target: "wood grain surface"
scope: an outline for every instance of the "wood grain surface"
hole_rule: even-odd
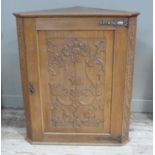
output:
[[[17,17],[17,25],[19,44],[21,71],[27,128],[27,139],[33,143],[72,143],[108,144],[113,144],[126,143],[128,140],[131,96],[134,58],[134,53],[136,30],[136,14],[132,14],[132,17],[127,18],[125,12],[121,12],[122,18],[115,12],[116,17],[105,16],[105,13],[111,14],[106,9],[104,13],[98,10],[104,17],[81,17],[80,14],[77,18],[71,17],[56,17],[52,18],[48,17],[44,18],[41,16],[38,18]]]

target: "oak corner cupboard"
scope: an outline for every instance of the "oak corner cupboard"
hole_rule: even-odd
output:
[[[26,120],[27,130],[27,140],[33,144],[76,144],[111,145],[125,144],[128,140],[130,111],[134,57],[136,32],[136,24],[138,13],[133,12],[119,11],[80,7],[66,8],[42,11],[15,13],[17,24],[21,72]]]

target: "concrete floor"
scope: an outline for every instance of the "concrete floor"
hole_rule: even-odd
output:
[[[132,114],[131,120],[130,133],[130,142],[124,146],[90,146],[78,146],[56,145],[31,145],[24,139],[25,135],[25,126],[24,115],[22,110],[15,110],[7,109],[3,110],[2,111],[2,155],[153,155],[153,139],[152,116],[151,114],[137,113]]]

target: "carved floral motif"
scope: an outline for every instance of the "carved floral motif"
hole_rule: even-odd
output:
[[[50,103],[49,103],[52,111],[51,114],[51,119],[52,127],[69,127],[73,128],[86,127],[103,127],[103,118],[101,119],[98,115],[99,112],[103,113],[104,104],[103,101],[104,74],[105,65],[102,57],[106,50],[106,38],[99,39],[95,39],[94,43],[86,39],[80,39],[76,37],[72,37],[65,40],[65,41],[61,47],[59,45],[55,40],[51,38],[47,38],[48,62],[49,66],[48,70],[49,74],[49,78],[52,79],[49,84],[50,94],[52,95]],[[65,79],[64,83],[55,81],[54,78],[58,76],[60,78],[59,74],[63,74],[63,80]],[[83,65],[82,69],[81,74],[76,71],[79,65]],[[88,83],[85,85],[84,80]]]

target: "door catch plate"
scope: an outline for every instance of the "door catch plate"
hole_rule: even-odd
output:
[[[107,20],[101,21],[100,20],[99,25],[108,26],[123,26],[128,27],[128,19],[115,19],[113,20]]]

